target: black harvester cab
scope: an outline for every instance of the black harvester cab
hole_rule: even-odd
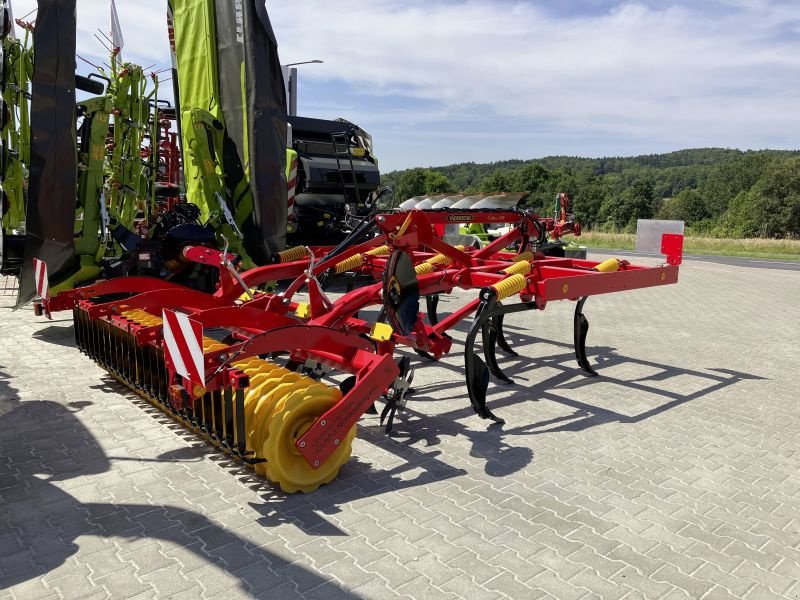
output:
[[[288,116],[288,122],[291,127],[291,139],[290,146],[298,155],[296,195],[294,201],[295,232],[289,234],[289,243],[334,243],[345,237],[359,216],[369,213],[370,195],[376,191],[380,183],[380,174],[376,159],[373,155],[372,138],[368,133],[354,124],[343,119],[330,120],[293,116]]]

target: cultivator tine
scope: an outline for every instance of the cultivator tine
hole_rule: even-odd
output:
[[[212,392],[209,404],[210,404],[210,423],[209,434],[210,438],[220,444],[223,440],[222,429],[223,418],[223,402],[224,404],[223,393],[221,390],[217,390]]]
[[[122,379],[122,365],[123,361],[121,345],[119,343],[118,329],[111,324],[109,322],[106,326],[106,330],[109,347],[109,365],[112,371],[118,378]]]
[[[111,323],[107,321],[106,326],[107,337],[109,346],[110,366],[112,371],[116,374],[118,378],[122,379],[123,367],[123,356],[121,344],[119,342],[118,329]]]
[[[105,351],[106,351],[104,323],[102,319],[96,319],[96,329],[95,327],[97,361],[101,366],[106,367],[107,363]]]
[[[486,399],[489,381],[489,370],[479,356],[473,352],[466,355],[467,385],[469,395],[472,406],[477,415],[484,419],[490,419],[501,424],[506,422],[503,419],[496,416],[486,405]]]
[[[486,353],[487,342],[485,326],[490,318],[490,301],[483,300],[477,310],[475,319],[465,340],[465,364],[467,387],[472,407],[481,418],[490,419],[499,423],[505,423],[502,419],[493,414],[491,410],[486,406],[486,399],[490,375],[490,371],[484,362],[474,351],[474,343],[479,331],[484,333],[484,352]]]
[[[236,450],[240,456],[244,456],[246,449],[245,416],[245,393],[243,388],[236,388],[234,400],[235,404],[236,424],[235,422],[236,442]]]
[[[126,376],[129,386],[135,389],[137,387],[137,348],[135,339],[131,334],[126,331],[122,331],[124,341],[125,339],[126,359]]]
[[[104,353],[104,362],[107,368],[114,374],[116,374],[116,367],[113,354],[113,348],[110,327],[108,321],[102,319],[101,325]]]
[[[104,356],[104,352],[105,348],[103,334],[103,323],[101,319],[95,320],[94,332],[95,340],[94,339],[95,347],[95,359],[100,365],[105,365]]]
[[[82,350],[89,358],[94,358],[93,349],[93,320],[87,318],[84,310],[80,310],[81,315],[80,317],[83,323],[82,332],[83,345]]]
[[[405,407],[406,403],[406,394],[413,391],[410,387],[414,377],[414,371],[411,367],[411,359],[408,357],[403,357],[398,362],[399,374],[395,382],[386,397],[386,404],[380,415],[380,423],[382,427],[386,419],[386,433],[390,433],[392,429],[395,416],[398,410],[402,411]]]
[[[440,298],[439,294],[434,294],[426,296],[426,303],[427,313],[430,324],[435,325],[439,322],[438,318],[437,309]]]
[[[213,395],[212,391],[201,398],[195,410],[197,417],[197,425],[200,431],[206,434],[208,434],[210,430],[209,426],[211,414],[211,406]]]
[[[119,360],[118,371],[119,375],[123,381],[127,383],[130,381],[129,374],[129,368],[128,345],[127,334],[123,332],[120,328],[112,326],[113,337],[115,346],[116,346],[118,359]]]
[[[228,449],[232,449],[234,447],[233,426],[233,393],[231,387],[225,387],[223,395],[224,401],[223,410],[224,414],[223,427],[223,446]]]
[[[106,331],[105,324],[102,319],[97,319],[97,329],[96,333],[97,337],[97,362],[104,368],[108,368],[108,360],[106,354],[106,350],[107,346],[106,341]]]
[[[142,379],[141,358],[142,354],[141,349],[135,342],[135,337],[131,341],[133,356],[133,379],[132,383],[135,390],[141,393],[142,389]]]
[[[510,346],[505,338],[504,329],[504,315],[501,314],[493,317],[493,323],[497,338],[497,344],[506,355],[513,356],[519,356]]]
[[[84,321],[83,336],[84,342],[84,346],[83,350],[88,356],[94,360],[96,360],[95,355],[95,334],[94,336],[95,321],[87,318],[85,314],[81,316]]]
[[[166,364],[163,351],[159,351],[159,359],[158,363],[159,371],[159,400],[164,404],[169,404],[169,397],[168,393],[169,385],[169,371]]]
[[[80,351],[85,354],[89,354],[88,348],[89,344],[89,336],[90,322],[85,311],[79,308],[76,308],[77,319],[75,323],[76,336],[76,340],[79,345]]]
[[[588,321],[582,312],[584,304],[588,297],[584,296],[577,301],[574,317],[574,345],[577,361],[580,367],[590,376],[597,376],[598,374],[590,365],[587,357],[585,344],[589,326]]]
[[[161,397],[160,382],[161,378],[160,373],[160,367],[159,363],[160,359],[160,354],[157,349],[152,349],[150,360],[151,386],[151,393],[154,399],[159,402],[161,401]]]
[[[491,374],[505,383],[511,384],[514,382],[504,374],[497,361],[496,354],[496,348],[498,340],[498,334],[495,325],[495,316],[484,320],[481,327],[482,333],[482,343],[485,360]]]
[[[382,427],[388,415],[388,420],[386,423],[386,433],[390,433],[392,429],[393,425],[393,421],[396,413],[397,408],[393,401],[387,401],[385,406],[380,415],[380,424]]]
[[[141,348],[142,378],[141,384],[143,393],[149,398],[153,399],[152,388],[152,380],[150,366],[150,360],[152,348],[148,345]]]
[[[152,353],[150,348],[144,347],[142,355],[143,364],[142,367],[142,389],[145,396],[152,402],[156,402],[157,400],[155,388],[155,380],[154,373],[152,369]]]
[[[105,347],[103,335],[103,323],[101,319],[95,320],[94,329],[95,359],[100,365],[105,366],[105,359],[104,355]]]

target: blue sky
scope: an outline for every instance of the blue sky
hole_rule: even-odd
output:
[[[308,116],[349,118],[372,133],[383,170],[459,162],[533,158],[554,154],[594,156],[659,152],[698,146],[797,148],[800,129],[800,4],[794,0],[637,1],[575,0],[552,2],[506,0],[293,0],[267,0],[283,63],[322,58],[325,63],[300,66],[299,112]],[[126,58],[145,64],[168,64],[163,0],[117,0],[126,42]],[[108,0],[78,0],[81,53],[88,56],[101,54],[90,32],[99,27],[108,30]],[[13,0],[16,17],[33,7],[34,0]]]

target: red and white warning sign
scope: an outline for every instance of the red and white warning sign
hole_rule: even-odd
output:
[[[201,323],[190,318],[187,314],[171,310],[163,310],[163,334],[165,345],[165,351],[176,372],[193,383],[201,385],[205,384],[205,373],[202,341],[203,337],[203,328]]]
[[[49,295],[49,282],[47,266],[44,261],[34,258],[33,261],[36,297],[34,302],[35,306],[35,314],[40,316],[43,315],[50,319],[52,319],[49,307],[50,300]]]
[[[43,300],[48,299],[49,289],[49,283],[46,263],[36,258],[33,259],[36,292],[37,296]]]

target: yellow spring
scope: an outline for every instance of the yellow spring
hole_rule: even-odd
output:
[[[284,263],[296,261],[308,256],[308,249],[304,246],[296,246],[280,252],[277,255],[280,263]]]
[[[424,261],[432,265],[448,265],[453,262],[451,258],[443,254],[438,254]]]
[[[503,274],[504,273],[508,275],[518,274],[527,275],[531,270],[531,264],[526,261],[519,261],[521,262],[516,262],[503,270]]]
[[[135,322],[140,325],[151,327],[152,326],[157,326],[162,324],[162,319],[140,309],[131,309],[133,310],[124,311],[121,315]]]
[[[203,340],[203,349],[204,353],[211,352],[229,347],[227,345],[212,338],[206,337],[204,335]]]
[[[491,288],[496,292],[497,300],[502,300],[520,292],[526,288],[527,284],[527,280],[525,276],[521,274],[514,274],[492,285]]]
[[[432,264],[428,262],[423,262],[415,266],[415,271],[417,275],[422,275],[432,273],[434,269]]]
[[[336,274],[341,274],[347,271],[358,268],[364,264],[364,258],[362,254],[357,254],[340,262],[335,266],[335,270]]]
[[[365,254],[369,256],[385,256],[390,254],[390,249],[387,244],[382,246],[377,247],[366,252]]]
[[[140,325],[149,326],[157,326],[163,323],[162,319],[144,311],[139,309],[123,311],[122,315]],[[219,350],[228,347],[228,346],[212,338],[204,336],[202,340],[204,353]]]
[[[529,262],[534,260],[534,255],[531,251],[527,251],[518,255],[513,258],[513,262],[523,262],[521,261]]]
[[[418,275],[426,274],[433,272],[433,265],[439,265],[446,266],[451,264],[454,261],[449,257],[443,254],[437,254],[416,266],[415,270]],[[459,251],[463,251],[465,248],[462,244],[454,247]]]
[[[614,272],[618,271],[620,267],[620,260],[615,258],[611,258],[606,260],[594,267],[595,271],[607,273]]]

